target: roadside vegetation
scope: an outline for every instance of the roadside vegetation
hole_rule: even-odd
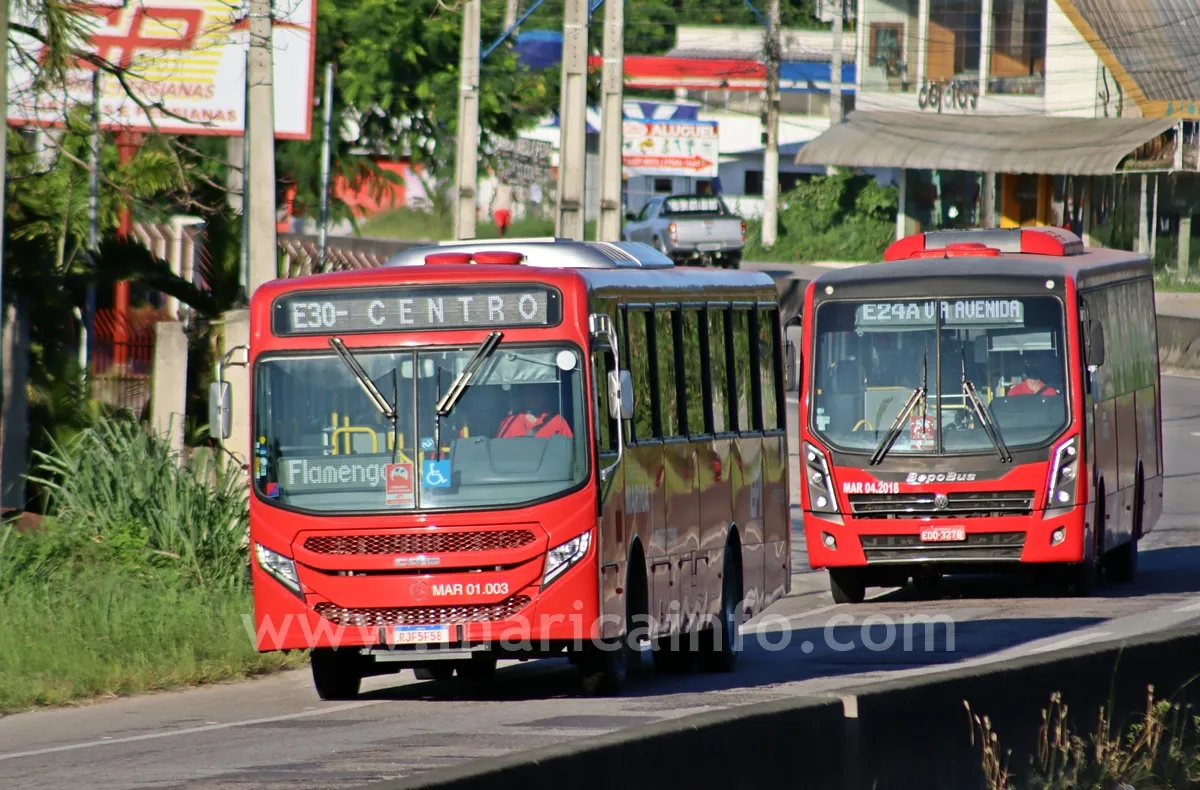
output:
[[[993,731],[987,716],[973,715],[973,741],[980,746],[986,789],[994,790],[1179,790],[1200,788],[1200,717],[1194,715],[1190,705],[1182,706],[1165,699],[1156,699],[1150,685],[1144,712],[1122,731],[1101,708],[1092,734],[1084,736],[1073,730],[1068,719],[1068,707],[1057,693],[1051,696],[1049,706],[1043,709],[1036,754],[1030,758],[1028,769],[1020,774],[1010,768],[1011,750],[1002,750],[999,734]]]
[[[305,655],[257,654],[243,618],[251,613],[247,557],[245,488],[236,479],[241,471],[206,453],[194,453],[185,461],[134,419],[101,418],[71,439],[38,454],[32,474],[46,497],[42,528],[18,532],[12,523],[0,527],[0,679],[0,713],[37,706],[248,677],[300,664]]]
[[[761,220],[755,219],[748,222],[748,237],[743,259],[750,261],[779,262],[867,262],[879,260],[888,245],[895,240],[895,219],[898,208],[898,188],[881,186],[871,175],[856,175],[846,170],[838,170],[833,176],[815,176],[809,181],[800,183],[791,191],[781,195],[776,243],[768,250],[761,246]]]

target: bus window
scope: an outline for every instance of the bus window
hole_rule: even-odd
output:
[[[669,308],[657,308],[654,312],[655,334],[654,350],[656,359],[660,413],[661,437],[671,437],[679,435],[674,342],[672,319],[674,311]]]
[[[600,453],[616,452],[616,423],[609,415],[608,373],[614,369],[611,352],[605,349],[594,351],[592,356],[595,387],[595,403],[597,448]]]
[[[698,309],[685,309],[682,313],[682,336],[685,392],[686,396],[686,428],[689,435],[699,435],[707,432],[704,411],[704,389],[702,371],[700,325],[702,315]]]
[[[628,328],[628,339],[627,343],[634,397],[634,415],[631,438],[639,442],[654,438],[653,423],[653,405],[651,384],[649,347],[647,324],[650,317],[649,311],[630,309],[627,314]]]
[[[760,367],[760,384],[763,430],[768,431],[776,430],[779,426],[779,406],[776,385],[780,373],[777,369],[779,355],[776,345],[776,336],[777,310],[773,309],[759,309],[758,316],[758,340]]]
[[[736,385],[737,400],[736,405],[736,430],[743,433],[753,431],[751,405],[751,378],[753,374],[751,363],[750,313],[748,309],[736,308],[732,312],[734,347],[733,374]]]
[[[729,384],[726,336],[726,310],[718,307],[709,307],[708,312],[708,335],[709,363],[711,374],[712,415],[714,433],[723,433],[731,430],[732,423],[731,404],[729,397]]]

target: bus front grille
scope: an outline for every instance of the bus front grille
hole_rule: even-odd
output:
[[[972,561],[1019,560],[1025,543],[1025,532],[969,533],[964,541],[950,543],[942,542],[922,542],[918,535],[860,535],[862,546],[868,563],[928,561]]]
[[[303,548],[316,554],[329,555],[374,555],[433,554],[509,550],[522,547],[537,540],[532,530],[498,530],[491,531],[447,532],[416,534],[390,534],[315,536],[307,537]]]
[[[319,603],[313,608],[322,617],[338,625],[359,627],[405,625],[437,625],[505,620],[515,615],[527,606],[531,600],[530,596],[516,595],[498,603],[488,604],[471,604],[418,607],[378,608],[344,608],[331,603]]]
[[[937,507],[934,493],[890,494],[879,495],[873,494],[849,495],[853,517],[869,519],[944,518],[967,518],[1001,516],[1028,515],[1032,513],[1035,491],[1003,491],[999,492],[954,492],[946,495],[947,501],[943,507]]]

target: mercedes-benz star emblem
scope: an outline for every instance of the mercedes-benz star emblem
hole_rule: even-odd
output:
[[[410,585],[410,593],[415,600],[422,601],[428,597],[429,591],[427,583],[423,581],[419,580]]]
[[[938,493],[934,496],[934,507],[939,510],[944,509],[949,505],[948,495]]]

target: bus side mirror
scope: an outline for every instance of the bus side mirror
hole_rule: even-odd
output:
[[[209,394],[209,428],[210,436],[214,439],[223,440],[229,437],[231,430],[231,391],[230,384],[224,380],[210,383]]]
[[[1094,369],[1105,364],[1105,348],[1103,327],[1100,321],[1096,319],[1090,319],[1087,323],[1085,340],[1086,344],[1085,351],[1086,360],[1088,367]]]
[[[788,339],[785,343],[785,382],[787,391],[793,391],[797,389],[799,385],[798,378],[799,374],[798,369],[799,366],[795,344]]]
[[[609,371],[608,376],[609,406],[609,415],[612,419],[621,420],[633,419],[633,395],[631,375],[627,369],[618,371]]]

